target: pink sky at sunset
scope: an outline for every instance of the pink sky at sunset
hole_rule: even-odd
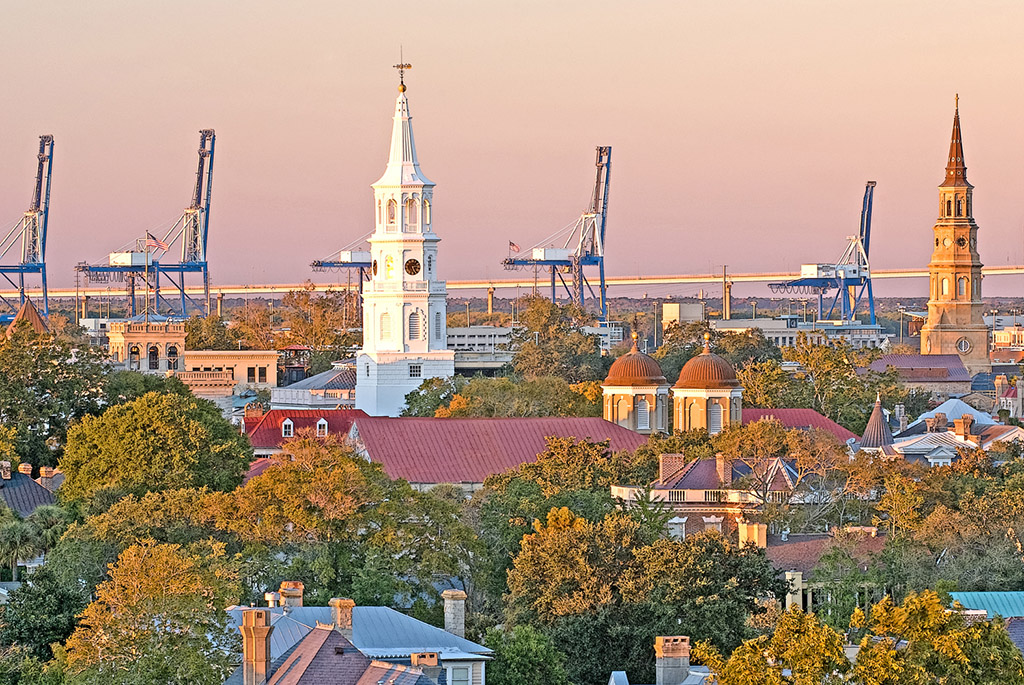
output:
[[[150,2],[5,0],[0,23],[0,53],[4,106],[0,121],[0,223],[5,233],[28,206],[39,133],[56,136],[48,260],[51,285],[73,285],[76,261],[96,261],[144,232],[170,226],[190,200],[199,128],[216,128],[217,145],[209,254],[213,284],[300,282],[313,276],[308,265],[372,229],[371,183],[384,171],[396,90],[399,45],[414,67],[406,79],[421,166],[435,183],[434,228],[443,239],[441,273],[449,279],[510,277],[501,266],[509,239],[527,247],[574,220],[590,198],[595,145],[613,146],[607,265],[609,275],[703,273],[712,270],[777,271],[838,257],[857,224],[865,180],[876,180],[872,266],[922,268],[928,261],[953,113],[953,94],[959,91],[966,160],[973,185],[981,258],[986,265],[1024,264],[1024,38],[1024,3],[1014,0],[979,2],[856,2],[811,0],[763,2],[447,2]],[[1020,294],[1023,277],[986,281],[986,295]],[[923,293],[923,286],[879,281],[876,295]],[[693,294],[695,287],[654,290],[650,294]]]

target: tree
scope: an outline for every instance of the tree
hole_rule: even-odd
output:
[[[119,370],[108,374],[105,380],[104,391],[104,404],[108,406],[130,402],[150,392],[169,393],[187,396],[191,395],[191,391],[177,376],[163,376],[135,371]]]
[[[16,582],[19,578],[19,562],[32,559],[42,550],[36,532],[30,524],[24,521],[11,517],[0,524],[0,561],[5,563],[12,569],[12,580]]]
[[[519,625],[507,630],[492,629],[488,631],[484,644],[494,651],[493,659],[488,665],[488,682],[492,685],[520,685],[528,683],[542,683],[546,685],[570,685],[564,666],[565,656],[556,650],[546,635],[529,625]]]
[[[356,295],[347,291],[343,292],[328,290],[318,296],[315,291],[316,286],[308,281],[302,289],[289,291],[283,299],[283,325],[288,329],[286,337],[289,344],[299,344],[307,346],[315,352],[331,348],[348,348],[359,344],[360,340],[359,336],[349,332],[350,322],[349,312],[355,313],[354,299]]]
[[[39,659],[48,660],[52,655],[51,644],[64,642],[72,633],[77,623],[77,615],[87,606],[89,599],[87,591],[75,583],[64,582],[45,564],[34,570],[22,585],[11,592],[8,603],[0,608],[0,644],[22,646]]]
[[[263,302],[256,303],[247,301],[243,307],[236,308],[231,312],[234,332],[242,342],[242,347],[246,349],[265,350],[276,349],[275,318],[273,311]]]
[[[221,683],[233,669],[233,657],[238,641],[237,631],[230,630],[224,607],[237,601],[236,575],[223,561],[223,549],[216,545],[210,546],[206,557],[187,553],[178,545],[143,541],[126,549],[111,567],[109,579],[97,587],[97,597],[83,612],[78,626],[67,642],[67,659],[73,683],[200,685]]]
[[[186,336],[185,341],[185,347],[189,350],[230,350],[238,348],[238,338],[222,319],[217,314],[212,314],[205,317],[194,315],[185,321]]]
[[[149,490],[206,486],[219,490],[230,490],[239,484],[252,459],[252,449],[247,439],[222,417],[217,407],[211,402],[174,394],[149,393],[131,402],[111,407],[98,417],[87,417],[70,431],[66,451],[59,464],[67,476],[59,495],[66,501],[87,501],[103,488],[115,488],[126,493],[143,493]]]
[[[455,395],[459,393],[469,381],[466,377],[457,375],[449,378],[435,378],[425,379],[417,389],[407,394],[405,398],[405,408],[402,413],[403,416],[433,417],[441,407],[447,407]]]
[[[743,388],[743,406],[762,408],[807,407],[810,403],[805,384],[795,379],[775,359],[758,362],[753,362],[738,370],[737,376]]]
[[[30,327],[21,326],[10,338],[0,335],[0,425],[17,427],[16,450],[20,460],[39,465],[53,466],[57,463],[65,442],[68,426],[84,416],[98,413],[102,405],[104,378],[108,368],[99,351],[86,346],[78,347],[63,339],[34,333]]]
[[[437,398],[438,404],[433,415],[441,418],[456,417],[515,417],[538,416],[600,416],[602,409],[600,391],[595,395],[591,381],[571,384],[559,377],[547,376],[524,380],[503,377],[495,378],[477,376],[468,381],[444,381],[428,386],[429,390],[422,394],[409,393],[416,408],[411,411],[421,411]],[[458,391],[448,395],[457,385]]]
[[[819,622],[814,616],[793,608],[783,614],[771,635],[764,635],[745,642],[726,659],[716,647],[705,641],[700,642],[694,647],[693,656],[712,670],[711,682],[720,685],[830,685],[844,682],[843,674],[850,669],[844,650],[844,640],[841,634]]]
[[[596,336],[587,334],[581,330],[589,318],[577,304],[559,305],[539,296],[524,297],[520,305],[520,327],[514,328],[512,336],[512,347],[515,352],[512,364],[516,374],[526,379],[531,379],[546,376],[557,376],[570,383],[602,379],[607,369],[604,358],[602,358]]]
[[[889,683],[911,684],[940,683],[971,685],[993,685],[1005,683],[1024,683],[1024,659],[999,620],[975,622],[968,626],[961,611],[947,611],[936,592],[926,591],[920,594],[912,593],[898,606],[887,596],[873,606],[867,616],[859,610],[855,612],[852,627],[864,630],[853,672],[853,682],[865,685]]]

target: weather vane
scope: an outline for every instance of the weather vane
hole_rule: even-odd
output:
[[[392,66],[399,71],[400,81],[399,92],[405,92],[404,79],[404,71],[412,68],[411,62],[406,64],[400,48],[400,63]]]

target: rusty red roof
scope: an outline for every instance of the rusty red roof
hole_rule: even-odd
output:
[[[389,476],[415,483],[481,483],[490,475],[501,473],[536,460],[536,456],[545,449],[547,436],[570,437],[595,441],[610,440],[611,451],[633,450],[647,442],[646,437],[597,417],[449,418],[387,417],[360,417],[355,420],[350,435],[356,446],[375,462],[381,463]]]
[[[777,408],[773,409],[743,408],[742,413],[742,421],[743,425],[766,418],[774,418],[787,428],[807,430],[811,428],[816,428],[826,430],[833,434],[840,442],[844,443],[850,438],[859,438],[855,434],[842,426],[812,409],[802,408]]]
[[[346,435],[355,419],[368,416],[362,410],[348,409],[277,409],[268,411],[256,425],[250,428],[247,421],[245,427],[255,450],[280,449],[285,439],[283,435],[282,427],[285,420],[291,420],[293,428],[293,435],[304,429],[315,429],[320,419],[326,419],[328,426],[328,435],[342,436]]]
[[[970,381],[971,377],[959,356],[955,354],[885,354],[871,363],[868,368],[877,372],[884,372],[890,367],[896,370],[902,381],[921,382],[933,382]]]
[[[805,574],[805,578],[814,571],[820,560],[837,542],[831,533],[823,534],[797,534],[789,535],[787,540],[782,540],[781,536],[768,535],[766,555],[776,569],[782,572],[791,571],[798,571]],[[884,547],[887,539],[884,535],[872,536],[863,532],[853,537],[853,555],[863,569],[870,563],[871,557],[880,553]]]

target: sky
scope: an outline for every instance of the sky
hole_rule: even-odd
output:
[[[988,265],[1024,263],[1024,83],[1019,70],[1024,61],[1024,4],[1016,0],[942,1],[575,1],[296,2],[0,0],[0,71],[5,103],[0,118],[0,227],[11,227],[29,205],[40,133],[55,135],[48,263],[51,285],[73,285],[75,262],[97,262],[148,230],[158,234],[176,220],[191,198],[200,128],[217,129],[209,253],[213,285],[342,279],[343,275],[313,275],[308,266],[372,230],[372,184],[386,164],[400,50],[413,66],[406,79],[421,167],[435,183],[434,229],[442,238],[441,274],[448,279],[508,278],[501,264],[511,239],[526,249],[574,221],[590,200],[595,146],[613,147],[606,261],[609,276],[685,273],[783,271],[838,258],[857,226],[865,180],[876,180],[872,266],[922,268],[928,261],[953,113],[954,94],[959,92],[965,154],[974,195],[981,259]],[[1019,293],[1024,277],[986,281],[986,295]],[[923,292],[925,285],[878,281],[875,295]],[[650,295],[694,294],[696,286],[651,288]]]

